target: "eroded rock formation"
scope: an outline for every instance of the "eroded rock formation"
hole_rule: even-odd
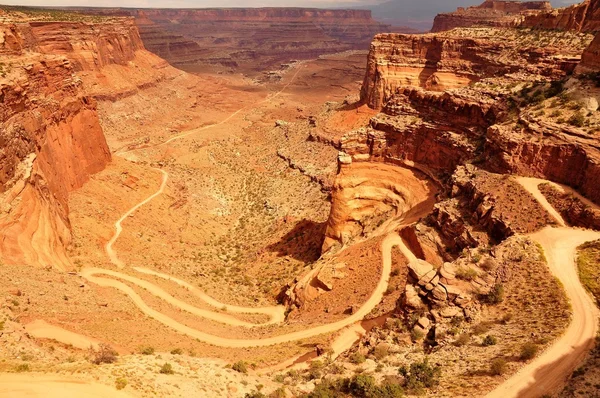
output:
[[[369,10],[331,10],[300,8],[232,8],[228,9],[82,9],[87,12],[115,15],[128,15],[134,17],[146,48],[175,65],[187,65],[200,63],[219,64],[224,66],[262,69],[295,59],[313,58],[319,55],[353,49],[367,49],[372,37],[377,33],[389,31],[390,27],[373,20]]]
[[[97,73],[112,65],[126,65],[136,58],[136,53],[143,50],[143,45],[132,19],[112,19],[95,23],[91,21],[63,22],[29,20],[16,15],[14,23],[2,24],[0,51],[3,59],[0,82],[0,114],[2,150],[0,154],[0,189],[3,205],[0,217],[0,252],[4,263],[23,263],[67,268],[71,265],[64,251],[70,241],[70,230],[68,214],[68,193],[84,185],[91,174],[101,171],[112,159],[96,111],[96,101],[90,96],[82,77],[87,72]]]
[[[361,100],[372,108],[381,108],[394,94],[398,88],[405,86],[415,86],[438,91],[466,86],[483,78],[506,75],[512,73],[526,73],[556,78],[564,75],[566,71],[573,71],[582,51],[576,48],[569,49],[556,45],[545,46],[534,39],[533,34],[519,35],[516,31],[500,29],[458,29],[451,32],[421,35],[389,34],[380,34],[375,37],[369,54],[366,73],[361,91]]]
[[[524,18],[530,15],[536,15],[553,10],[549,1],[522,1],[486,0],[481,5],[464,8],[459,8],[456,12],[448,13],[438,14],[434,20],[432,32],[439,32],[461,27],[485,26],[504,27],[508,27],[515,26],[521,23]]]

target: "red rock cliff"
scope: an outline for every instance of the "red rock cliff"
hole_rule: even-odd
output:
[[[97,71],[114,64],[125,65],[136,57],[136,52],[144,48],[131,19],[104,23],[17,21],[0,26],[0,52],[3,61],[0,73],[0,141],[2,148],[0,155],[0,193],[3,203],[0,215],[0,254],[6,263],[22,263],[69,268],[70,263],[64,251],[70,240],[68,212],[68,193],[84,185],[90,175],[103,169],[110,160],[111,156],[99,122],[95,100],[87,96],[78,71]]]
[[[524,2],[516,1],[486,0],[482,5],[465,8],[460,8],[456,11],[451,13],[445,13],[437,15],[432,28],[432,32],[439,32],[449,30],[460,27],[487,26],[505,27],[518,25],[526,15],[536,15],[543,12],[551,11],[552,7],[549,1],[526,1]]]
[[[374,21],[369,10],[334,10],[295,8],[234,8],[230,9],[81,9],[88,13],[133,16],[140,29],[141,36],[147,49],[164,58],[174,65],[187,65],[197,63],[208,63],[262,69],[295,59],[312,58],[322,54],[354,49],[367,49],[372,37],[377,33],[388,31],[390,27]]]

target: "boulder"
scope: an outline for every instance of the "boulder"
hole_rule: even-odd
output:
[[[434,271],[434,266],[423,260],[418,259],[409,263],[408,266],[410,275],[416,280],[419,281],[426,275],[432,271]],[[430,280],[436,275],[434,273],[429,280]]]
[[[431,322],[430,321],[427,317],[422,317],[417,321],[417,325],[426,330],[429,328]]]
[[[413,285],[407,284],[405,288],[404,302],[405,306],[409,307],[413,309],[418,309],[423,308],[424,304],[420,297],[418,292]]]
[[[431,292],[432,295],[435,300],[442,301],[446,301],[447,299],[447,293],[445,288],[440,284],[438,284]]]

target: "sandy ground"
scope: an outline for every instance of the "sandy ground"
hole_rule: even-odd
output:
[[[8,398],[40,397],[49,398],[101,398],[112,397],[119,398],[132,397],[132,395],[98,383],[85,382],[78,380],[62,376],[37,374],[0,374],[0,396]]]

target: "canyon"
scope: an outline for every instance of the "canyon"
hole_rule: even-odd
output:
[[[534,396],[577,393],[600,378],[593,361],[598,309],[585,289],[594,277],[583,277],[580,261],[585,246],[599,240],[600,189],[599,44],[596,34],[598,0],[556,10],[547,2],[490,1],[438,17],[431,34],[398,33],[372,19],[369,11],[286,8],[224,9],[33,8],[0,6],[0,192],[2,206],[0,214],[0,394],[50,394],[61,385],[85,395],[246,397],[387,396]]]

